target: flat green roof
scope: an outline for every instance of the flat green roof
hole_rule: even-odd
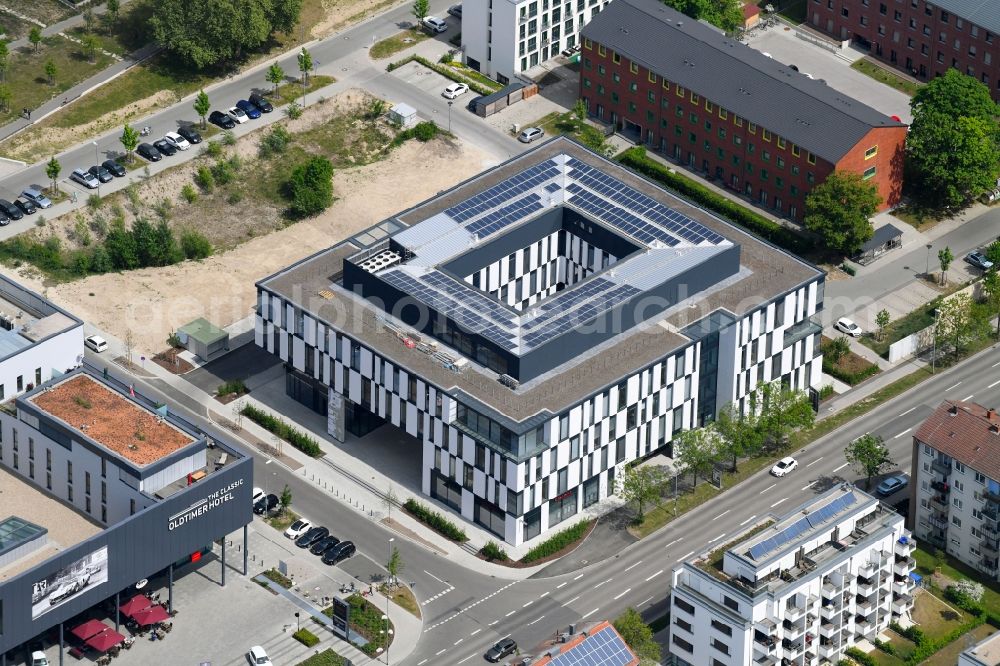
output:
[[[185,334],[204,345],[209,345],[220,340],[228,337],[228,332],[212,324],[204,318],[198,318],[178,329],[178,332]]]

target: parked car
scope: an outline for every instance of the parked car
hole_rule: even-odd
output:
[[[452,6],[447,9],[448,14],[458,18],[462,17],[462,4],[457,4]]]
[[[514,653],[517,649],[517,644],[512,638],[504,638],[495,644],[486,652],[485,657],[487,661],[494,663],[498,662],[502,659]]]
[[[256,503],[253,508],[254,513],[261,515],[265,515],[271,512],[279,503],[279,498],[273,493],[268,495]]]
[[[446,87],[442,92],[442,96],[448,99],[454,99],[468,92],[469,86],[464,83],[453,83]]]
[[[983,253],[977,250],[969,253],[965,258],[965,261],[978,268],[985,271],[993,267],[993,263]]]
[[[169,132],[164,135],[164,140],[170,143],[177,149],[183,151],[189,149],[191,144],[182,136],[176,132]]]
[[[100,184],[97,178],[87,170],[77,168],[70,174],[70,179],[90,189],[96,189]]]
[[[263,499],[266,495],[265,491],[259,487],[253,487],[252,492],[252,504],[256,504],[260,499]]]
[[[14,200],[15,205],[26,215],[34,214],[37,209],[33,202],[21,196]]]
[[[447,31],[448,25],[445,20],[434,16],[428,16],[423,19],[422,23],[426,29],[434,33],[442,33]]]
[[[101,165],[116,177],[124,177],[126,173],[126,169],[116,161],[110,159],[104,161]]]
[[[247,659],[252,666],[273,666],[273,665],[266,652],[261,646],[253,646],[247,654]]]
[[[97,335],[92,335],[85,338],[85,346],[95,352],[100,353],[106,350],[108,347],[106,340]]]
[[[161,153],[150,143],[143,142],[137,147],[136,151],[138,155],[152,162],[159,162],[162,158]]]
[[[249,102],[251,103],[264,113],[269,113],[273,111],[273,105],[264,97],[258,93],[254,92],[249,97]]]
[[[296,540],[295,543],[299,548],[306,548],[311,546],[315,542],[329,535],[329,529],[325,527],[313,527],[303,535]]]
[[[296,539],[306,533],[312,526],[310,521],[303,519],[299,519],[287,528],[284,534],[287,538]]]
[[[541,128],[535,127],[530,127],[522,131],[518,136],[518,140],[523,143],[530,143],[544,136],[544,132]]]
[[[171,143],[165,139],[160,139],[152,143],[154,147],[165,156],[172,156],[176,154],[178,149]]]
[[[478,95],[469,100],[466,106],[467,110],[475,113],[476,111],[477,104],[482,97]]]
[[[353,556],[356,552],[356,547],[351,541],[345,541],[327,549],[323,554],[322,559],[323,564],[334,565]]]
[[[52,206],[52,202],[42,191],[41,186],[33,185],[22,191],[21,196],[28,200],[37,207],[42,209],[46,209]]]
[[[336,546],[340,543],[340,539],[329,535],[313,543],[310,547],[310,553],[314,555],[322,555],[327,550]]]
[[[228,109],[228,115],[237,123],[241,124],[246,123],[249,119],[245,111],[237,106],[235,106]]]
[[[848,335],[855,338],[860,337],[863,333],[863,329],[850,319],[848,318],[839,318],[835,325],[835,328]]]
[[[11,221],[10,217],[9,217],[4,213],[0,210],[0,226],[7,226]]]
[[[217,110],[210,113],[208,120],[212,123],[223,129],[233,129],[236,125],[236,121],[226,113]]]
[[[102,183],[110,182],[114,177],[112,173],[107,168],[102,165],[93,165],[88,170],[90,174],[96,178]]]
[[[261,117],[261,110],[257,108],[254,104],[246,100],[239,100],[235,107],[244,112],[247,117],[251,119],[256,119]]]
[[[198,144],[202,142],[202,136],[191,126],[183,126],[178,128],[177,134],[181,136],[191,144]]]
[[[5,199],[0,199],[0,213],[1,213],[11,220],[20,220],[23,216],[22,210],[15,204]]]
[[[40,651],[33,651],[31,655],[31,666],[50,666],[50,662],[44,652]]]
[[[797,468],[798,464],[794,458],[789,456],[780,460],[771,468],[770,472],[773,476],[780,477],[784,476]]]
[[[885,478],[876,488],[876,492],[883,497],[887,497],[907,487],[909,478],[906,474],[898,473]]]

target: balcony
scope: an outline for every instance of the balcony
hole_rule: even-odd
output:
[[[828,605],[821,606],[820,614],[821,618],[825,620],[833,620],[840,614],[841,610],[839,606],[832,604]]]
[[[836,636],[840,629],[838,625],[831,622],[832,623],[824,623],[820,625],[820,636],[827,638],[832,638]]]
[[[987,537],[980,541],[980,545],[983,550],[990,551],[994,553],[1000,552],[997,542],[996,538]]]
[[[839,657],[839,652],[840,648],[836,645],[832,643],[825,644],[821,643],[818,647],[818,652],[821,657],[828,659],[833,662],[837,661]]]
[[[901,614],[912,609],[913,607],[913,598],[908,595],[902,595],[892,600],[892,605],[891,605],[893,613]]]
[[[866,620],[858,619],[855,623],[855,629],[857,633],[865,636],[870,635],[874,628],[874,625]]]
[[[989,573],[994,574],[996,573],[998,566],[998,562],[996,558],[982,557],[979,562],[979,568]]]
[[[911,556],[914,550],[915,550],[916,544],[915,540],[911,537],[904,536],[897,539],[894,545],[894,554],[902,556]]]
[[[832,599],[838,594],[839,588],[830,582],[825,582],[822,587],[822,594],[823,598],[828,599]]]
[[[996,489],[987,489],[984,494],[984,496],[988,501],[1000,504],[1000,490]]]
[[[763,635],[758,632],[755,632],[754,641],[754,649],[765,654],[774,654],[776,650],[777,642],[776,638],[773,636]]]
[[[876,588],[874,581],[868,581],[859,578],[857,585],[857,593],[865,597],[869,597],[875,592]]]
[[[793,658],[796,657],[803,652],[805,645],[805,640],[792,641],[787,639],[782,640],[782,645],[784,652],[784,656]]]
[[[784,638],[793,640],[802,636],[805,632],[805,623],[786,623],[783,625],[784,633]]]
[[[878,568],[877,564],[870,562],[864,564],[859,567],[858,572],[859,577],[869,579],[873,578]]]
[[[765,655],[754,659],[754,664],[760,666],[776,666],[778,662],[775,656]]]
[[[786,606],[784,614],[784,619],[791,622],[795,622],[803,616],[805,612],[804,608],[797,606]]]
[[[904,558],[900,558],[895,561],[893,565],[893,572],[898,575],[903,576],[907,576],[914,570],[915,564],[915,560],[909,556]]]
[[[859,600],[856,605],[856,611],[859,615],[867,617],[875,610],[876,606],[874,600],[868,599],[862,601]]]
[[[892,583],[892,591],[894,595],[900,595],[909,594],[915,586],[915,584],[911,578],[907,577],[903,580],[897,580]]]
[[[942,493],[942,494],[946,494],[950,492],[950,487],[948,483],[941,481],[932,481],[930,485],[935,490]]]
[[[952,470],[952,466],[950,462],[945,462],[940,459],[935,459],[931,465],[934,470],[946,476],[950,475]]]
[[[935,495],[929,500],[929,504],[932,509],[936,509],[941,512],[947,513],[949,506],[947,497],[942,495]]]

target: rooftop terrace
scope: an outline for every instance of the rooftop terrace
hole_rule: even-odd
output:
[[[73,429],[109,450],[139,466],[148,465],[194,442],[194,438],[155,413],[141,406],[86,374],[76,374],[29,397],[28,401],[44,412],[60,420]]]

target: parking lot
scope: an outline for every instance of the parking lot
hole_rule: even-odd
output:
[[[851,68],[850,64],[865,55],[860,51],[851,48],[841,53],[843,57],[796,36],[795,30],[779,24],[749,38],[748,45],[758,50],[769,54],[781,63],[798,66],[800,72],[810,74],[816,79],[822,79],[831,87],[864,103],[890,116],[895,115],[908,125],[912,120],[909,104],[910,98],[904,94]]]

